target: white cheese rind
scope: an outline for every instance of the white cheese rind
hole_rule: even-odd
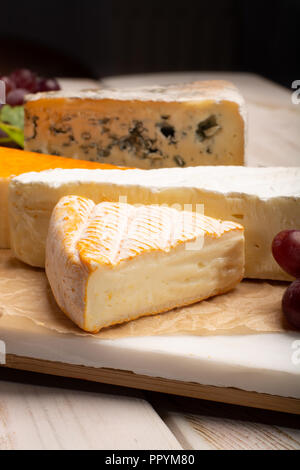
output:
[[[56,170],[39,173],[29,173],[14,179],[10,186],[10,198],[11,238],[13,251],[17,257],[28,264],[43,267],[45,258],[45,244],[51,212],[61,197],[74,194],[90,198],[96,203],[107,201],[118,202],[120,197],[126,197],[129,204],[175,204],[177,208],[197,211],[197,205],[203,205],[204,214],[208,216],[240,223],[245,227],[246,247],[246,276],[252,278],[282,280],[290,280],[289,276],[281,270],[272,257],[271,248],[273,237],[283,229],[300,229],[300,168],[197,167],[184,169],[164,169],[147,171],[133,170],[122,171],[118,170]]]
[[[98,332],[100,329],[148,315],[165,312],[177,307],[188,305],[231,290],[240,282],[244,273],[244,230],[240,225],[229,222],[218,221],[198,214],[163,207],[143,206],[136,208],[127,204],[111,203],[103,203],[97,206],[90,200],[73,196],[62,198],[55,208],[52,215],[47,241],[46,256],[46,273],[54,295],[60,308],[81,328],[90,332]]]
[[[0,249],[8,249],[10,246],[9,228],[8,207],[7,201],[8,197],[8,190],[9,182],[7,178],[0,177]]]
[[[161,86],[141,87],[134,89],[122,88],[106,88],[86,90],[76,92],[67,90],[33,94],[34,95],[27,95],[27,102],[32,102],[47,99],[49,100],[62,98],[72,100],[76,99],[81,100],[102,100],[133,101],[168,102],[194,102],[210,100],[217,101],[228,101],[236,103],[242,108],[245,103],[243,98],[236,87],[228,81],[216,80],[211,81],[199,81],[180,85],[180,84],[169,86]]]
[[[29,96],[25,109],[25,148],[37,152],[64,155],[68,157],[143,169],[205,165],[240,165],[244,163],[246,125],[245,103],[238,91],[230,82],[212,81],[164,87],[156,87],[133,90],[102,89],[77,93],[63,91]]]

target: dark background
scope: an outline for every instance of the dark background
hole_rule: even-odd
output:
[[[294,79],[300,79],[300,0],[263,1],[223,0],[140,1],[98,0],[30,0],[6,1],[0,0],[0,74],[9,73],[13,68],[28,67],[40,73],[48,75],[97,78],[110,75],[121,74],[166,71],[241,71],[258,73],[288,87]]]

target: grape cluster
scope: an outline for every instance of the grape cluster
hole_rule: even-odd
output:
[[[285,230],[277,235],[274,240],[272,247],[273,255],[278,264],[289,274],[297,279],[288,288],[284,295],[282,305],[284,313],[289,323],[295,328],[300,329],[300,230]]]
[[[6,86],[6,103],[11,106],[19,106],[24,104],[25,95],[30,93],[34,93],[60,90],[60,86],[57,80],[53,78],[44,78],[39,76],[33,72],[27,69],[20,69],[14,71],[8,76],[0,76],[0,80],[4,82]]]

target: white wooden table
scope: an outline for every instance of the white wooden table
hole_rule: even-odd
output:
[[[8,370],[0,368],[0,449],[65,449],[154,450],[250,449],[300,449],[300,418],[296,416],[219,404],[146,392],[141,392],[110,386]],[[272,165],[295,166],[300,165],[300,105],[293,105],[291,101],[292,92],[253,75],[237,74],[233,75],[223,74],[224,78],[231,79],[239,86],[249,105],[249,144],[247,157],[249,165]],[[95,82],[71,82],[74,88],[91,87]],[[192,74],[191,79],[207,78],[208,74]],[[221,74],[209,74],[213,78],[219,78]],[[174,81],[169,78],[161,77],[161,81]],[[116,84],[112,79],[104,84]]]
[[[272,412],[244,408],[158,394],[134,391],[111,386],[5,370],[0,370],[0,450],[56,450],[92,450],[96,449],[117,450],[193,450],[214,449],[218,450],[243,449],[300,449],[300,430],[299,417]]]

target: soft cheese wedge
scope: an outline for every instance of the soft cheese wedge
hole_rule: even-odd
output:
[[[12,149],[0,147],[0,249],[5,249],[10,247],[9,234],[8,209],[8,203],[7,199],[8,195],[8,189],[9,183],[13,177],[28,172],[59,168],[65,169],[68,168],[83,168],[87,169],[106,168],[112,168],[112,165],[103,165],[95,163],[48,155],[44,155]]]
[[[165,204],[182,210],[203,211],[206,216],[240,223],[245,227],[246,253],[246,277],[263,279],[286,280],[291,279],[274,260],[271,250],[272,240],[281,231],[287,229],[300,229],[300,168],[198,167],[197,168],[177,169],[110,171],[90,170],[57,170],[40,173],[30,173],[14,179],[10,186],[10,202],[11,236],[13,251],[17,257],[28,264],[43,267],[45,260],[45,244],[50,217],[53,209],[61,197],[68,195],[77,195],[87,197],[98,203],[103,201],[126,202],[133,204]]]
[[[144,316],[164,312],[180,306],[188,305],[231,290],[242,280],[244,272],[244,231],[242,226],[231,222],[224,222],[190,212],[180,211],[166,207],[144,206],[136,207],[132,205],[116,203],[103,203],[96,205],[91,200],[75,196],[69,196],[62,199],[55,208],[51,219],[46,248],[46,273],[54,295],[59,306],[79,327],[89,332],[97,332],[102,328],[121,323]]]
[[[245,107],[243,98],[232,83],[221,81],[203,81],[189,84],[163,87],[139,88],[135,90],[121,89],[105,89],[86,91],[76,93],[63,91],[30,95],[25,107],[25,149],[33,151],[54,154],[100,162],[146,169],[169,167],[179,167],[205,165],[243,165],[245,144]]]

